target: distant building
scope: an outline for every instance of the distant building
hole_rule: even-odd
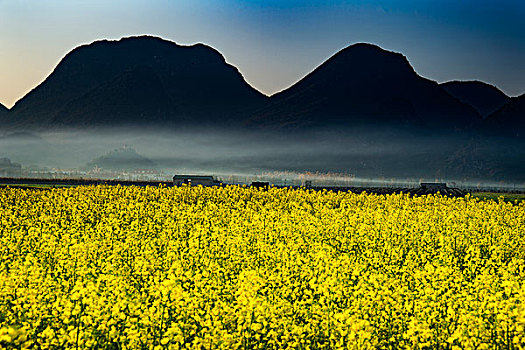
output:
[[[172,177],[174,186],[180,186],[183,184],[191,185],[214,186],[222,184],[212,176],[196,175],[176,175]]]
[[[421,188],[426,191],[440,191],[448,189],[446,183],[420,183]]]

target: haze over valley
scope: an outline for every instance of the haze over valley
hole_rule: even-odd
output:
[[[440,84],[419,75],[402,53],[387,51],[376,45],[363,43],[350,45],[335,54],[292,86],[269,97],[249,85],[236,67],[228,63],[218,51],[204,44],[184,46],[157,37],[139,36],[113,41],[102,40],[76,48],[66,55],[46,79],[9,109],[0,106],[0,157],[21,165],[20,172],[7,164],[4,176],[12,172],[33,175],[69,170],[72,175],[96,176],[106,170],[113,174],[146,171],[168,178],[174,173],[233,174],[342,174],[350,179],[398,179],[408,181],[421,179],[501,183],[523,185],[525,181],[525,95],[510,97],[494,86],[480,81],[452,81]]]

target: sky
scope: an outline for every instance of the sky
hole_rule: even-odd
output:
[[[0,0],[0,103],[10,108],[19,99],[45,79],[67,53],[77,46],[102,39],[119,39],[123,37],[146,34],[158,36],[182,44],[204,43],[220,51],[229,63],[236,66],[250,85],[268,95],[288,88],[342,48],[358,42],[374,43],[385,49],[403,53],[419,75],[441,82],[452,80],[480,80],[495,85],[510,96],[525,94],[525,0],[412,0],[366,1],[232,0]]]

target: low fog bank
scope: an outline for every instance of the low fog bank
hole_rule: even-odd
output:
[[[384,129],[359,129],[334,131],[290,132],[227,131],[218,129],[187,128],[182,130],[129,129],[75,130],[35,133],[17,133],[0,135],[0,157],[21,165],[20,175],[33,176],[58,174],[74,177],[150,178],[157,180],[169,180],[173,174],[207,174],[219,176],[230,182],[239,182],[267,178],[289,185],[301,184],[307,177],[323,185],[329,185],[330,181],[349,186],[360,183],[384,185],[409,184],[435,180],[476,185],[482,183],[518,187],[525,184],[525,148],[522,141],[510,139],[480,138],[463,134],[421,134],[416,131]],[[0,175],[5,176],[9,173],[0,168]]]

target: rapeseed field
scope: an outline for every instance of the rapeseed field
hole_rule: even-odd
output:
[[[525,203],[436,196],[376,195],[271,188],[266,191],[237,186],[206,188],[127,187],[94,186],[45,190],[4,188],[0,192],[0,348],[69,349],[513,349],[525,349]]]

